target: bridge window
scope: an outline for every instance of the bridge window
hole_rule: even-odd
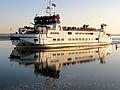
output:
[[[59,34],[59,32],[52,32],[49,34]]]

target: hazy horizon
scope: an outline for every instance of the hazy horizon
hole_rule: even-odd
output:
[[[120,20],[120,11],[119,13],[120,5],[119,6],[120,1],[118,0],[79,0],[74,1],[72,0],[67,1],[61,0],[53,0],[57,7],[56,7],[55,11],[60,14],[61,18],[61,24],[64,26],[81,26],[84,24],[89,24],[91,28],[92,27],[95,28],[100,28],[100,24],[104,23],[107,24],[106,31],[106,32],[116,34],[120,33],[120,24],[119,26]],[[10,1],[6,0],[2,0],[0,4],[0,9],[1,13],[0,18],[0,33],[9,33],[16,32],[20,26],[21,27],[22,27],[26,25],[30,26],[32,25],[28,23],[33,21],[35,14],[42,15],[44,15],[46,6],[47,5],[49,0],[14,0]],[[13,30],[10,30],[11,29]]]

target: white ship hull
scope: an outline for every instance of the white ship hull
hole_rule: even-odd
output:
[[[93,31],[95,32],[91,31],[58,31],[60,30],[56,31],[55,31],[52,30],[48,32],[43,34],[39,33],[40,34],[13,34],[11,39],[13,44],[16,46],[36,46],[42,48],[50,48],[65,47],[85,46],[89,46],[102,45],[111,44],[112,39],[111,38],[111,37],[107,35],[103,32]],[[72,33],[72,35],[70,35],[67,33]]]

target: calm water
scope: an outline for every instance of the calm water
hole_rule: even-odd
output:
[[[93,48],[86,49],[77,47],[78,48],[72,48],[61,50],[60,49],[56,50],[46,50],[42,51],[38,49],[15,48],[12,46],[10,41],[0,41],[0,90],[120,90],[120,49],[119,47],[116,51],[115,46],[116,45],[110,46],[108,46]]]

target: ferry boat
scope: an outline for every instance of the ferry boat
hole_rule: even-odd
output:
[[[15,46],[36,46],[42,48],[52,48],[65,47],[82,46],[87,46],[100,45],[111,44],[112,39],[111,38],[110,34],[106,33],[104,29],[104,28],[106,25],[107,24],[102,24],[100,29],[92,28],[87,25],[84,24],[83,27],[78,27],[62,26],[60,23],[60,15],[52,12],[53,8],[57,6],[51,1],[49,1],[49,4],[47,6],[46,13],[49,15],[41,16],[36,15],[34,19],[34,25],[33,27],[29,27],[25,26],[23,28],[19,28],[18,32],[14,33],[16,34],[11,34],[11,35],[10,39]]]

